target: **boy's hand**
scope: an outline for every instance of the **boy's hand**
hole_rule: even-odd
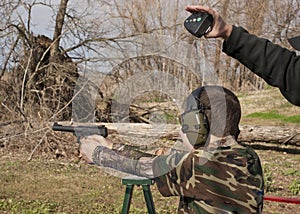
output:
[[[80,140],[81,144],[80,148],[80,152],[82,156],[83,159],[88,163],[92,163],[92,156],[94,151],[97,146],[101,146],[106,147],[110,149],[112,149],[113,143],[109,140],[99,135],[92,135],[83,138]]]

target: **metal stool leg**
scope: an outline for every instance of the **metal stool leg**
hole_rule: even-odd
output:
[[[123,203],[122,214],[128,214],[129,212],[132,196],[133,190],[134,185],[127,185],[126,187],[124,200]]]
[[[154,181],[150,179],[141,177],[132,176],[128,176],[128,177],[122,179],[122,184],[125,185],[126,185],[126,189],[124,199],[122,211],[122,214],[128,214],[130,209],[131,200],[133,191],[134,185],[138,186],[142,186],[145,200],[149,214],[154,214],[156,213],[152,196],[150,185],[153,185]]]
[[[154,214],[156,213],[153,200],[151,190],[149,185],[144,185],[142,186],[143,190],[144,196],[146,203],[148,211],[149,214]]]

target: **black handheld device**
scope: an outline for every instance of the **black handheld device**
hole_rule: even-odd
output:
[[[211,14],[204,12],[195,12],[186,19],[184,23],[185,28],[193,35],[199,38],[211,31],[213,22],[213,17]]]

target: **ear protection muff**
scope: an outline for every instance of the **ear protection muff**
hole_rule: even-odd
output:
[[[182,127],[182,132],[185,133],[191,145],[195,147],[197,147],[205,144],[209,133],[209,125],[207,117],[205,113],[205,110],[210,108],[208,108],[204,107],[200,102],[199,98],[205,87],[199,87],[190,94],[187,99],[186,108],[184,113],[180,116],[180,120]]]
[[[195,109],[184,113],[180,116],[180,120],[182,128],[182,132],[186,134],[188,139],[189,139],[190,144],[194,146],[200,146],[205,144],[209,133],[209,126],[207,117],[202,109]]]

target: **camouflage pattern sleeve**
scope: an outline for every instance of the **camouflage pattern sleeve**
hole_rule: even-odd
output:
[[[145,177],[152,178],[154,177],[152,168],[153,160],[156,159],[157,166],[160,165],[160,172],[157,173],[160,175],[165,174],[175,167],[175,166],[185,153],[177,152],[177,150],[170,150],[171,154],[167,156],[158,156],[140,151],[139,147],[121,144],[114,144],[112,149],[107,148],[103,146],[99,146],[94,150],[93,155],[93,163],[100,166],[112,168],[118,171],[128,173],[133,175]]]
[[[152,165],[152,161],[155,156],[150,154],[139,151],[134,146],[120,145],[115,144],[113,149],[110,149],[103,146],[99,146],[94,150],[93,155],[93,163],[100,166],[112,168],[118,171],[128,173],[133,175],[153,178]]]
[[[156,183],[161,194],[165,196],[180,196],[179,213],[260,213],[262,209],[263,199],[263,190],[264,186],[263,181],[262,170],[259,158],[255,152],[250,148],[239,145],[235,140],[229,139],[226,143],[220,146],[206,150],[198,150],[188,155],[173,169],[169,172],[165,174],[155,178]],[[154,173],[156,170],[156,161],[153,165]]]

